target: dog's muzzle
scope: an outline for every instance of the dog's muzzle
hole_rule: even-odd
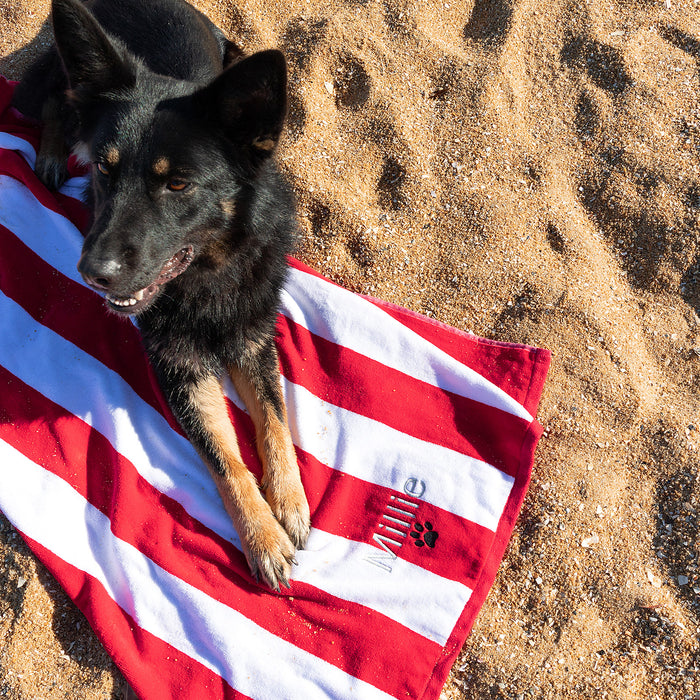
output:
[[[138,290],[129,296],[117,296],[105,291],[105,297],[109,307],[118,313],[130,315],[138,313],[144,309],[154,297],[162,286],[180,275],[188,268],[194,257],[194,250],[192,246],[187,246],[166,261],[156,279],[148,286]]]

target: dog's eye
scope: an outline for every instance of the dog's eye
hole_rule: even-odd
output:
[[[109,174],[109,170],[108,169],[103,162],[99,161],[95,161],[95,165],[98,171],[103,175],[107,175]]]
[[[177,192],[183,191],[189,187],[190,183],[184,179],[178,178],[173,178],[167,182],[167,188],[172,191]]]

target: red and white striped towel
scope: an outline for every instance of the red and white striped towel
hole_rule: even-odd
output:
[[[8,106],[12,85],[0,82],[0,508],[82,611],[139,696],[146,698],[238,698],[310,700],[324,698],[436,698],[495,576],[528,484],[540,427],[534,418],[551,356],[544,350],[485,341],[390,305],[346,291],[294,261],[283,296],[278,343],[292,433],[314,524],[306,551],[298,552],[290,589],[276,595],[252,581],[234,531],[207,470],[172,418],[149,368],[134,325],[105,311],[101,298],[83,285],[76,269],[85,214],[77,199],[85,181],[76,175],[57,196],[43,189],[32,172],[39,132]],[[247,464],[259,475],[251,423],[232,387],[227,385],[232,416]]]

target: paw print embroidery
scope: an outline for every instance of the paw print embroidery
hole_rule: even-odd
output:
[[[439,535],[436,531],[433,530],[433,525],[429,522],[426,521],[424,526],[419,523],[414,523],[413,527],[414,529],[409,533],[412,538],[414,538],[414,544],[419,547],[422,547],[426,545],[430,548],[434,548]]]

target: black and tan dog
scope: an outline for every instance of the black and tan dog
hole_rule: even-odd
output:
[[[309,512],[288,427],[274,340],[279,295],[296,232],[294,204],[273,157],[286,112],[286,64],[281,52],[265,51],[246,57],[203,15],[182,0],[53,0],[52,17],[56,46],[36,62],[16,91],[15,106],[44,121],[44,135],[37,161],[37,173],[52,188],[65,180],[66,156],[71,152],[93,164],[88,199],[94,215],[78,266],[87,284],[104,294],[108,307],[117,314],[136,315],[146,349],[175,415],[209,467],[242,542],[251,571],[274,588],[287,584],[296,549],[304,547],[309,531]],[[242,461],[219,380],[228,373],[253,418],[264,473],[262,497],[258,483]]]

